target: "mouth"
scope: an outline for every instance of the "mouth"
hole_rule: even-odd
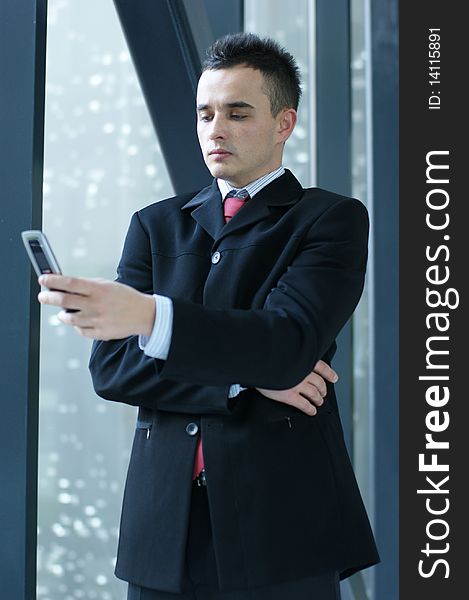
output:
[[[231,155],[231,153],[223,149],[215,149],[209,152],[209,156],[212,156],[216,158],[223,158]]]

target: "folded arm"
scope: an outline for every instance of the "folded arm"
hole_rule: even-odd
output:
[[[174,330],[167,361],[156,361],[157,373],[150,374],[151,359],[144,357],[136,345],[136,340],[95,342],[90,367],[101,374],[106,373],[106,362],[111,361],[117,371],[136,364],[134,383],[138,383],[141,373],[147,381],[145,391],[154,396],[160,383],[169,380],[185,385],[211,386],[225,392],[232,381],[238,381],[247,387],[282,390],[296,386],[306,378],[312,367],[329,347],[355,308],[362,291],[365,271],[368,222],[365,208],[357,201],[341,201],[327,210],[311,227],[296,257],[267,298],[263,309],[249,310],[234,309],[222,310],[207,308],[201,305],[174,299]],[[129,284],[123,287],[117,283],[47,276],[42,283],[65,291],[61,292],[41,292],[40,301],[68,308],[79,308],[80,313],[60,313],[61,320],[77,328],[82,335],[106,340],[140,334],[148,335],[151,329],[152,315],[148,320],[141,315],[151,298],[151,253],[149,247],[143,249],[133,244],[131,252],[121,266],[118,282]],[[130,391],[132,375],[121,372],[119,381],[130,384],[119,387]],[[129,304],[140,309],[129,311],[133,318],[123,318]],[[108,372],[107,385],[102,386],[103,391],[113,382],[112,374]],[[140,231],[139,245],[149,244]],[[135,352],[140,353],[140,360],[135,360]],[[133,219],[134,227],[142,227]]]

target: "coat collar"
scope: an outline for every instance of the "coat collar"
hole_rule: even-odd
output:
[[[257,193],[237,215],[229,223],[225,224],[224,219],[220,192],[215,178],[211,185],[203,189],[194,197],[180,208],[182,210],[192,210],[191,215],[214,239],[218,239],[241,228],[245,227],[265,218],[270,214],[269,207],[291,205],[297,202],[303,190],[302,186],[290,171],[286,169],[284,174],[270,183]]]

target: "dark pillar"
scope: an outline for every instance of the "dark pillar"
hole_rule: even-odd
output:
[[[33,600],[36,593],[37,465],[39,332],[39,305],[35,298],[39,289],[22,245],[20,233],[23,229],[41,228],[44,100],[45,78],[46,0],[2,0],[0,7],[0,70],[2,74],[0,100],[0,180],[2,184],[0,223],[0,255],[2,259],[3,281],[1,287],[0,327],[2,342],[0,346],[1,415],[0,424],[0,529],[1,533],[0,556],[1,597],[22,600]]]

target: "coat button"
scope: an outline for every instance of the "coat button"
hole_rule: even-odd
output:
[[[192,422],[186,426],[186,433],[189,435],[193,436],[197,434],[199,429],[198,425],[196,423]]]
[[[220,261],[221,257],[221,256],[220,252],[216,251],[212,256],[211,260],[212,264],[216,264]]]

